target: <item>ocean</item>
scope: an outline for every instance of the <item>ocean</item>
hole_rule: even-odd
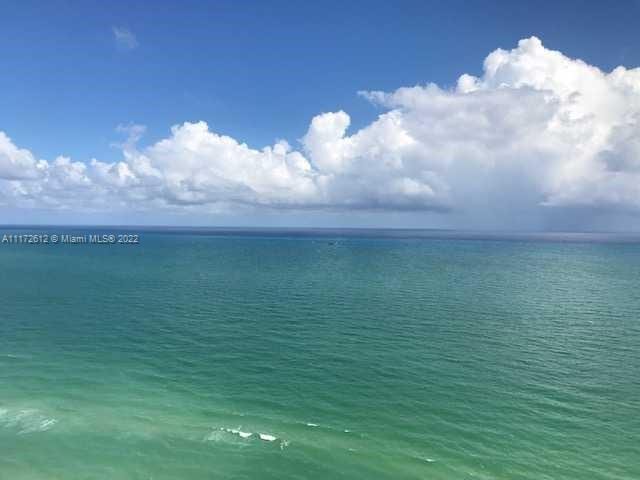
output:
[[[114,232],[139,235],[139,244],[0,243],[0,480],[383,479],[638,480],[640,471],[640,236],[603,234],[517,234],[400,230],[193,229],[129,228]],[[33,229],[16,227],[0,230],[0,234],[109,234],[109,229],[56,227]]]

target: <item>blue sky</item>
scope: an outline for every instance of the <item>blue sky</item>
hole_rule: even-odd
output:
[[[0,54],[3,72],[0,76],[0,127],[17,147],[28,149],[36,159],[52,160],[60,154],[84,163],[95,157],[104,162],[119,162],[124,154],[115,145],[127,136],[116,131],[117,125],[142,124],[147,130],[138,144],[140,149],[169,136],[170,126],[205,120],[210,130],[227,135],[258,149],[285,138],[294,150],[303,148],[298,141],[307,133],[311,119],[320,113],[344,110],[350,116],[349,134],[374,122],[387,108],[363,98],[357,91],[392,92],[401,87],[435,83],[444,89],[454,88],[461,73],[481,76],[484,58],[497,48],[514,49],[519,40],[533,36],[541,39],[547,49],[560,51],[569,58],[580,59],[607,72],[622,64],[630,68],[640,65],[638,29],[640,2],[470,2],[466,1],[336,2],[154,2],[52,2],[6,2],[0,16]],[[117,39],[116,30],[130,37]]]
[[[27,146],[44,159],[63,154],[82,160],[94,157],[115,161],[120,153],[109,146],[120,138],[115,131],[117,124],[138,123],[148,126],[147,141],[166,136],[169,126],[186,121],[206,120],[215,130],[255,145],[263,146],[280,137],[293,142],[304,134],[309,120],[319,112],[343,109],[351,114],[354,128],[371,120],[378,111],[355,94],[359,90],[392,90],[402,86],[431,82],[451,86],[462,72],[479,73],[484,55],[498,47],[509,48],[521,38],[537,35],[550,47],[608,70],[622,63],[640,66],[638,35],[640,8],[638,2],[469,2],[465,1],[343,2],[157,2],[152,9],[148,2],[113,2],[23,1],[5,3],[0,20],[0,55],[5,73],[0,76],[0,124],[18,144]],[[116,47],[112,27],[128,28],[136,37],[140,45],[132,51]]]

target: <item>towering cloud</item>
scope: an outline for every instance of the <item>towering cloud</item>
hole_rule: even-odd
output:
[[[454,89],[444,89],[433,84],[404,88],[391,92],[368,91],[359,93],[385,110],[373,123],[349,135],[350,116],[342,111],[321,114],[313,118],[298,150],[283,141],[257,150],[232,138],[212,132],[204,121],[173,126],[169,137],[141,150],[135,146],[141,129],[134,129],[132,140],[123,144],[123,161],[111,164],[93,160],[87,164],[60,157],[52,162],[36,159],[29,151],[16,147],[6,134],[0,132],[0,197],[3,203],[19,207],[79,208],[78,198],[86,198],[86,208],[207,209],[236,205],[284,209],[413,210],[446,212],[501,211],[526,211],[547,212],[570,207],[640,212],[640,70],[619,67],[609,73],[544,47],[537,37],[521,40],[513,51],[495,50],[485,60],[482,76],[461,75]]]

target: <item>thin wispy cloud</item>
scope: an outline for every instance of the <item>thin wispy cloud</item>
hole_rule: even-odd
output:
[[[143,125],[131,123],[127,124],[118,124],[115,131],[126,136],[124,142],[116,142],[110,146],[124,150],[122,152],[134,151],[137,143],[142,137],[146,131],[146,126]]]
[[[139,45],[135,34],[128,29],[124,27],[113,27],[112,30],[116,44],[120,48],[130,50],[135,49]]]

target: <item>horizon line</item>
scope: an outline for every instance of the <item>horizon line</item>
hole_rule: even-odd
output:
[[[471,228],[467,229],[457,228],[413,227],[402,227],[348,226],[284,226],[262,225],[242,225],[238,226],[228,225],[184,225],[150,224],[110,224],[104,223],[92,224],[58,223],[0,223],[0,229],[21,228],[67,228],[130,229],[205,230],[232,230],[236,231],[249,230],[269,230],[276,231],[281,230],[303,231],[308,230],[323,231],[349,231],[399,231],[468,233],[537,234],[606,234],[629,235],[640,235],[640,230],[544,230],[540,230],[481,228]]]

